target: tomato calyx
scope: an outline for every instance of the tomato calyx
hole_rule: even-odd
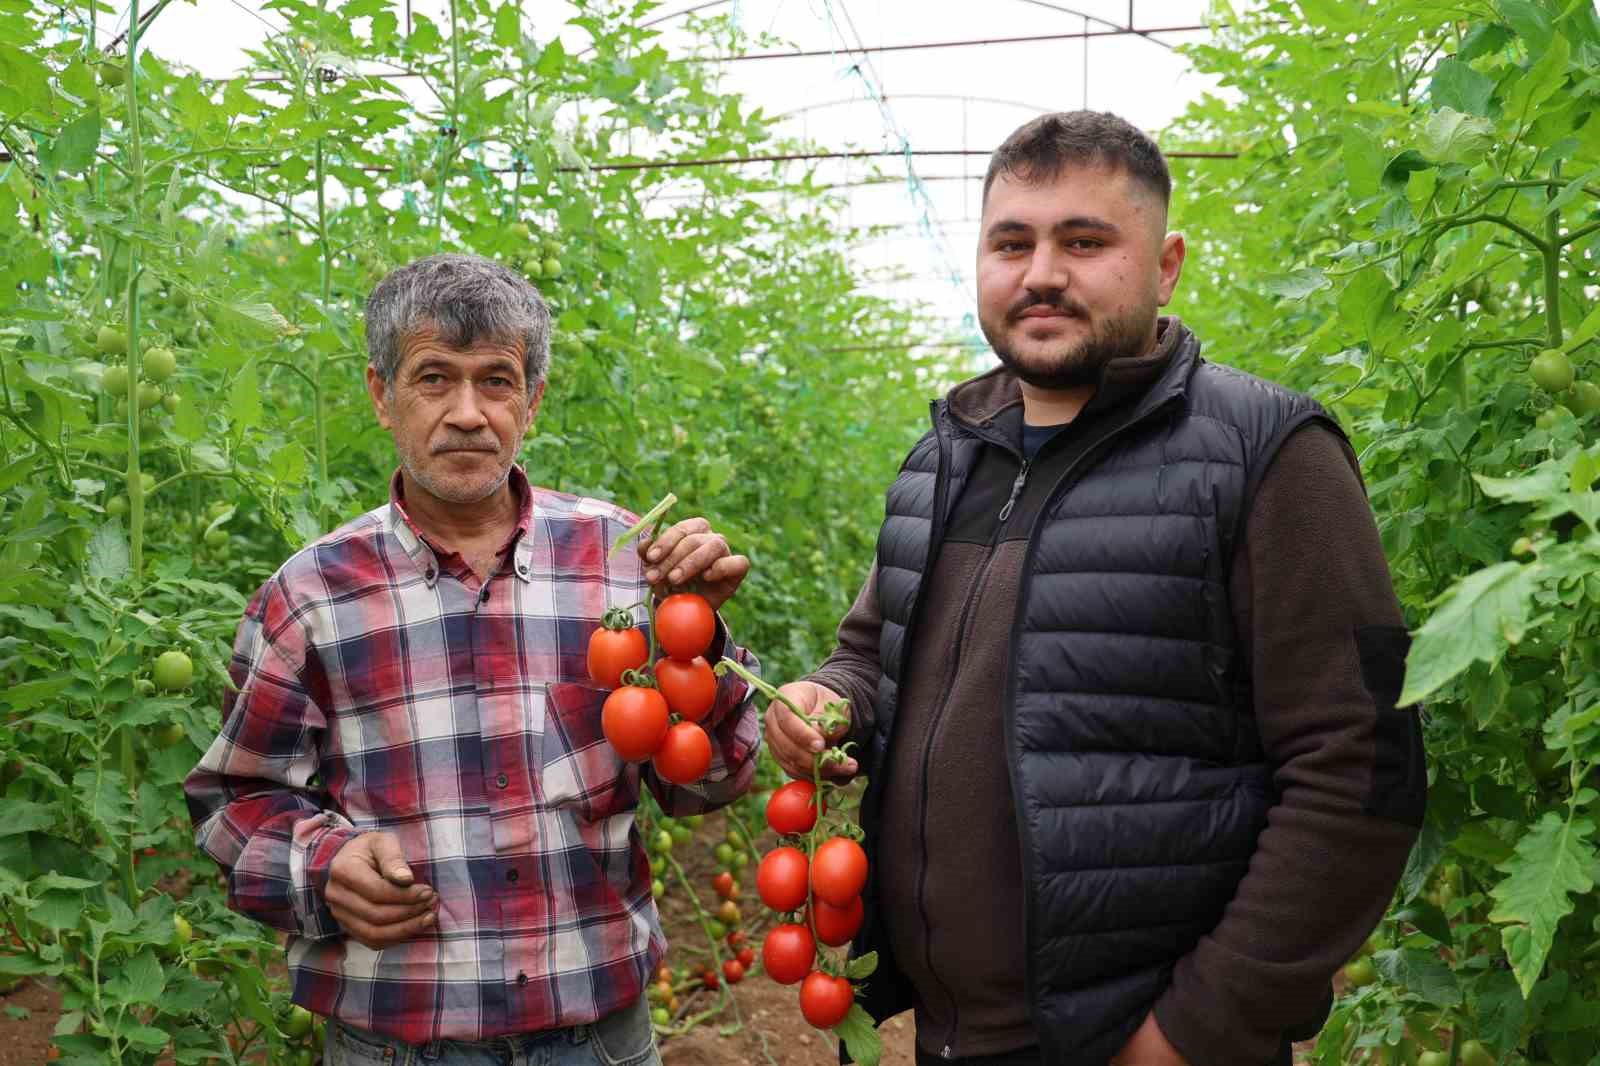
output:
[[[621,676],[622,685],[651,689],[657,689],[658,687],[655,677],[648,667],[639,667],[641,668],[624,670]]]
[[[603,628],[613,631],[623,631],[634,627],[633,608],[638,604],[628,607],[613,606],[607,609],[602,616],[601,623]]]

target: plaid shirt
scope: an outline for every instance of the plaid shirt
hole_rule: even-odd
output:
[[[608,606],[638,603],[649,595],[635,551],[605,552],[634,519],[612,504],[530,488],[519,467],[510,481],[523,509],[504,564],[483,583],[458,554],[439,552],[423,538],[404,511],[397,474],[388,502],[296,553],[252,598],[238,631],[222,731],[184,783],[198,844],[227,871],[230,907],[287,933],[294,1001],[313,1011],[415,1044],[439,1038],[470,1040],[588,1023],[637,1001],[666,946],[651,892],[652,875],[633,820],[642,778],[669,814],[686,815],[724,806],[750,787],[760,736],[754,702],[736,675],[722,679],[708,726],[714,761],[704,783],[686,788],[663,783],[648,767],[620,762],[600,732],[600,708],[606,694],[586,677],[586,643]],[[395,834],[418,882],[432,886],[440,899],[435,926],[411,941],[375,951],[346,936],[322,899],[333,857],[354,836],[377,829]],[[754,670],[753,656],[729,645],[729,653]]]

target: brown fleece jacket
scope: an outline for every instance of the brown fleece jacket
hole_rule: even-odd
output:
[[[1417,832],[1408,824],[1363,812],[1374,789],[1377,716],[1399,714],[1369,690],[1355,631],[1403,624],[1354,456],[1336,434],[1312,424],[1287,440],[1260,485],[1232,570],[1230,590],[1238,642],[1253,682],[1252,713],[1280,792],[1247,873],[1219,925],[1180,962],[1154,1013],[1167,1037],[1194,1066],[1236,1066],[1271,1062],[1286,1040],[1310,1035],[1326,1015],[1330,977],[1364,940],[1386,906]],[[1003,501],[1019,466],[1017,457],[991,445],[949,520],[946,539],[930,574],[923,614],[908,641],[908,669],[886,767],[878,864],[891,946],[914,991],[918,1045],[931,1054],[990,1055],[1037,1043],[1025,993],[1020,845],[1005,758],[1001,699],[1025,536],[1059,470],[1119,416],[1165,366],[1177,331],[1164,319],[1163,342],[1151,356],[1111,365],[1091,405],[1033,458],[1025,493],[1007,522],[998,522],[992,481],[1004,479]],[[850,698],[858,737],[869,732],[877,683],[879,626],[875,568],[838,630],[838,648],[810,678]],[[1021,436],[1020,402],[1014,379],[992,372],[951,392],[952,408],[968,420],[1009,416]]]

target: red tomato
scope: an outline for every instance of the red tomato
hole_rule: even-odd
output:
[[[601,627],[592,632],[588,645],[587,666],[590,677],[602,687],[614,689],[621,685],[621,675],[625,670],[642,668],[648,660],[648,643],[642,630],[635,628],[612,630]]]
[[[818,898],[841,908],[848,907],[852,899],[860,894],[867,877],[867,858],[859,844],[847,837],[832,837],[816,849],[811,870],[812,890]]]
[[[772,793],[766,808],[766,816],[770,827],[781,835],[809,832],[814,825],[818,814],[815,798],[815,786],[811,781],[795,780],[782,785]]]
[[[731,949],[738,950],[744,943],[746,939],[746,935],[744,931],[739,929],[735,929],[727,934],[726,941]]]
[[[740,949],[737,953],[737,959],[747,972],[753,965],[756,957],[753,949],[746,947]]]
[[[713,887],[719,898],[726,900],[734,899],[737,893],[737,886],[731,874],[727,870],[717,874],[712,880]]]
[[[712,668],[703,657],[697,656],[687,661],[670,658],[659,659],[655,666],[655,675],[658,686],[672,711],[693,723],[702,720],[715,704],[717,681]]]
[[[685,785],[696,782],[703,778],[711,763],[712,753],[709,737],[701,727],[691,722],[681,721],[670,726],[653,759],[656,772],[662,779],[674,784]]]
[[[801,988],[800,999],[802,1013],[808,1023],[820,1029],[830,1029],[842,1021],[849,1012],[853,1001],[853,988],[847,979],[829,975],[820,971],[814,971],[805,978]]]
[[[860,896],[855,896],[849,905],[843,908],[837,907],[819,898],[815,900],[809,918],[819,940],[828,946],[841,946],[850,942],[861,927],[864,916],[864,907]]]
[[[697,594],[681,593],[666,597],[655,610],[656,638],[669,657],[686,661],[702,655],[709,649],[715,635],[715,614],[706,600]]]
[[[715,971],[711,970],[706,970],[702,975],[703,986],[709,990],[716,990],[719,986],[719,979]]]
[[[772,850],[762,859],[757,872],[758,893],[763,903],[772,910],[782,912],[795,910],[804,904],[807,896],[807,880],[808,862],[804,853],[795,847],[783,846]]]
[[[731,959],[724,962],[722,968],[724,976],[730,985],[740,983],[744,975],[744,966],[736,959]]]
[[[642,761],[656,752],[666,738],[669,724],[669,712],[665,701],[656,690],[636,686],[625,686],[615,690],[606,698],[602,710],[602,731],[621,759],[632,762]]]
[[[766,972],[779,984],[793,984],[802,980],[811,971],[816,951],[815,942],[810,930],[804,925],[787,923],[776,926],[766,937],[762,947],[762,961]]]

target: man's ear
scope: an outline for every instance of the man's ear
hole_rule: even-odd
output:
[[[546,381],[540,381],[534,388],[529,400],[523,431],[524,437],[530,433],[534,424],[535,417],[540,407],[546,388]]]
[[[389,390],[370,363],[366,369],[366,381],[368,390],[380,427],[386,430],[391,429],[392,420],[389,408]]]
[[[1163,307],[1169,305],[1179,281],[1186,256],[1186,244],[1183,236],[1179,231],[1165,235],[1159,260],[1158,305]]]

